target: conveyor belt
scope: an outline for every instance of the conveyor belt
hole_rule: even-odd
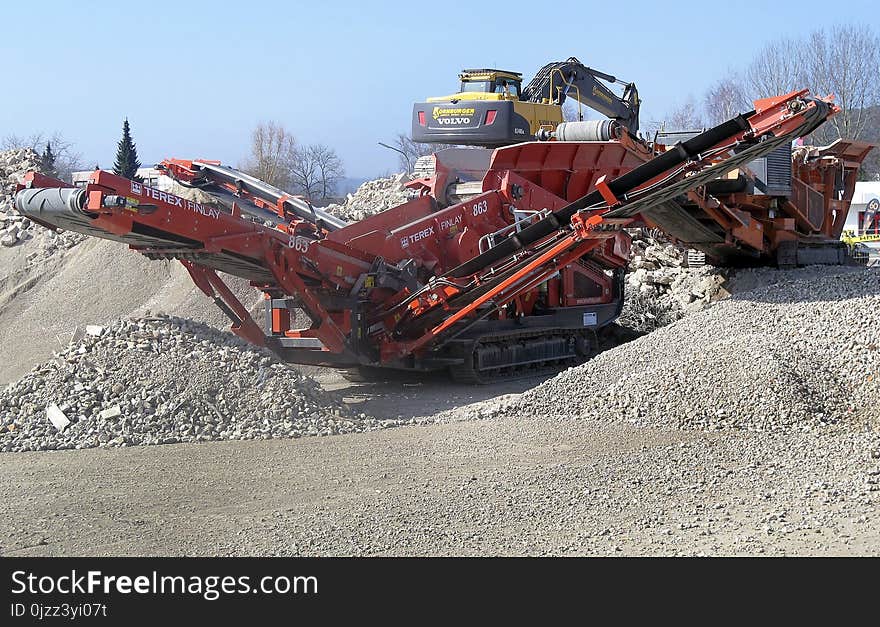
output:
[[[152,259],[187,259],[229,274],[250,280],[268,283],[274,281],[272,274],[255,260],[250,260],[228,252],[210,253],[201,252],[203,243],[166,232],[153,232],[142,223],[135,222],[132,226],[132,231],[123,235],[118,235],[92,225],[93,217],[80,207],[84,205],[85,188],[35,188],[22,190],[16,197],[16,207],[19,212],[41,223],[65,230],[73,231],[130,245]],[[161,252],[165,249],[174,253]],[[190,254],[186,249],[193,249]]]
[[[725,242],[724,235],[711,229],[674,200],[669,200],[651,207],[642,211],[641,215],[653,224],[662,225],[663,230],[667,235],[696,248],[704,244],[719,244]]]
[[[83,211],[85,190],[80,188],[34,188],[20,191],[15,198],[16,208],[20,213],[40,222],[64,230],[73,231],[96,237],[113,240],[140,247],[154,247],[201,248],[201,243],[167,233],[152,233],[136,229],[124,235],[117,235],[92,225],[93,217]]]
[[[211,172],[213,181],[221,182],[238,186],[243,186],[251,191],[258,192],[261,197],[270,198],[277,202],[283,199],[284,205],[299,217],[310,222],[318,224],[330,231],[341,229],[349,223],[320,209],[312,207],[309,203],[263,181],[234,168],[194,160],[193,165],[202,170]]]
[[[777,136],[764,137],[752,144],[741,144],[737,153],[732,157],[703,169],[692,175],[629,199],[626,195],[664,173],[671,172],[729,138],[735,137],[751,128],[748,119],[756,112],[740,115],[677,145],[664,153],[609,182],[607,187],[625,204],[604,214],[605,218],[630,217],[675,198],[761,156],[768,154],[784,143],[810,133],[826,119],[829,112],[829,106],[825,101],[808,99],[816,105],[805,118],[803,124],[793,131]],[[515,254],[520,250],[560,229],[569,227],[571,217],[577,212],[587,208],[604,206],[604,200],[600,192],[595,190],[500,243],[491,249],[450,271],[449,276],[456,278],[469,276]],[[662,230],[663,224],[657,223]]]
[[[275,281],[274,277],[268,269],[251,261],[228,252],[212,253],[207,253],[195,251],[191,253],[178,251],[171,253],[164,253],[160,251],[153,252],[140,250],[148,259],[175,259],[191,261],[216,270],[251,281],[268,284],[273,284]]]

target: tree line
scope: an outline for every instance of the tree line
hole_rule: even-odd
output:
[[[299,145],[291,132],[277,122],[259,123],[251,135],[250,154],[239,166],[248,173],[286,191],[307,197],[315,203],[321,203],[335,198],[345,174],[344,165],[335,150],[323,144]],[[40,169],[44,174],[70,181],[73,172],[84,169],[82,155],[59,132],[49,136],[38,134],[27,137],[7,135],[0,146],[4,149],[31,148],[40,155]],[[125,118],[112,169],[115,174],[134,180],[140,180],[137,173],[141,165],[129,120]]]
[[[731,70],[708,89],[699,101],[691,96],[667,115],[661,124],[654,123],[654,128],[665,125],[669,129],[698,128],[719,124],[739,113],[751,110],[755,99],[783,94],[808,87],[813,95],[824,96],[833,94],[842,111],[815,132],[810,140],[824,145],[838,138],[864,140],[874,132],[880,119],[873,116],[874,110],[880,103],[880,35],[868,25],[849,24],[817,30],[804,37],[775,40],[767,44],[744,66]]]
[[[238,166],[245,172],[281,189],[307,198],[316,203],[323,203],[335,197],[344,174],[343,163],[334,150],[323,144],[300,145],[291,132],[282,125],[273,121],[257,124],[251,134],[250,155]],[[131,179],[137,179],[137,169],[141,166],[137,153],[136,145],[132,137],[129,123],[126,118],[123,125],[123,135],[117,146],[117,152],[113,172]]]

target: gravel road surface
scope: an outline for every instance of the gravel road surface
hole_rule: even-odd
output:
[[[671,431],[592,421],[496,418],[404,427],[370,433],[293,440],[237,441],[110,449],[5,454],[0,457],[0,535],[3,555],[659,555],[795,554],[880,555],[878,488],[880,457],[877,434],[832,428],[819,434]]]

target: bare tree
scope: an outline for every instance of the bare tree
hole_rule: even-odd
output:
[[[761,98],[785,94],[804,87],[806,83],[806,61],[807,47],[804,42],[790,39],[782,39],[768,44],[758,53],[746,69],[744,77],[745,90],[749,99]]]
[[[291,168],[291,180],[292,190],[308,197],[314,201],[322,201],[334,196],[339,182],[344,177],[344,168],[341,160],[333,149],[323,144],[314,144],[297,150]]]
[[[405,134],[399,134],[393,145],[400,151],[399,162],[401,170],[408,173],[412,171],[416,161],[419,157],[432,154],[446,148],[453,147],[451,144],[423,143],[413,141],[411,137]]]
[[[338,192],[338,184],[345,175],[345,169],[342,161],[334,150],[322,144],[310,146],[314,153],[321,181],[321,195],[323,200],[335,196]]]
[[[816,95],[834,94],[836,102],[842,110],[813,134],[814,140],[824,144],[840,138],[857,140],[863,138],[871,120],[870,107],[880,103],[880,36],[866,25],[845,25],[833,27],[829,32],[822,30],[811,33],[805,56],[805,69],[810,86]]]
[[[728,76],[718,81],[706,94],[704,98],[704,107],[710,125],[716,125],[728,120],[740,113],[750,111],[753,106],[747,97],[742,82],[738,76],[731,72]]]
[[[74,143],[66,139],[61,132],[56,131],[49,135],[42,133],[36,133],[26,137],[19,136],[12,134],[6,135],[0,143],[3,149],[30,148],[41,155],[45,153],[47,144],[51,144],[51,150],[54,155],[54,175],[63,180],[70,182],[72,173],[83,168],[82,154],[76,151]]]
[[[317,201],[321,199],[321,191],[322,187],[321,174],[313,147],[313,146],[298,148],[295,152],[290,167],[290,185],[291,191]]]
[[[253,176],[285,190],[291,184],[291,169],[296,158],[297,150],[296,142],[293,134],[281,125],[273,121],[258,124],[251,134],[251,149],[249,157],[242,165],[242,169]]]
[[[306,196],[316,201],[325,199],[333,195],[340,180],[344,175],[344,168],[341,160],[333,149],[321,144],[299,147],[293,134],[282,125],[273,121],[257,124],[252,133],[250,156],[240,165],[246,172],[277,187]]]
[[[704,126],[703,118],[693,97],[689,96],[690,97],[674,109],[666,118],[664,125],[665,129],[670,131],[693,130],[702,129]]]

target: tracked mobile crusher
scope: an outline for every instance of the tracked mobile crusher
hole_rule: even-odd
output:
[[[458,379],[483,383],[513,373],[555,367],[588,357],[595,348],[597,331],[614,321],[622,308],[624,272],[629,259],[630,238],[624,228],[645,224],[663,229],[683,242],[727,263],[775,263],[781,250],[787,263],[812,251],[841,261],[839,236],[861,159],[870,147],[845,141],[794,161],[789,196],[771,195],[757,189],[762,183],[748,166],[812,131],[838,110],[831,102],[799,92],[755,102],[755,109],[672,146],[648,144],[612,123],[607,141],[533,141],[490,150],[450,150],[435,155],[429,175],[409,184],[420,193],[415,199],[351,225],[244,173],[211,160],[166,160],[160,166],[173,179],[211,195],[217,203],[202,204],[97,169],[83,189],[31,172],[15,199],[18,210],[44,226],[71,230],[122,242],[151,259],[177,259],[187,268],[195,284],[230,315],[233,332],[290,362],[362,369],[448,370]],[[219,272],[245,278],[265,294],[265,319],[259,324],[226,286]],[[294,312],[302,310],[310,321],[296,329]]]

